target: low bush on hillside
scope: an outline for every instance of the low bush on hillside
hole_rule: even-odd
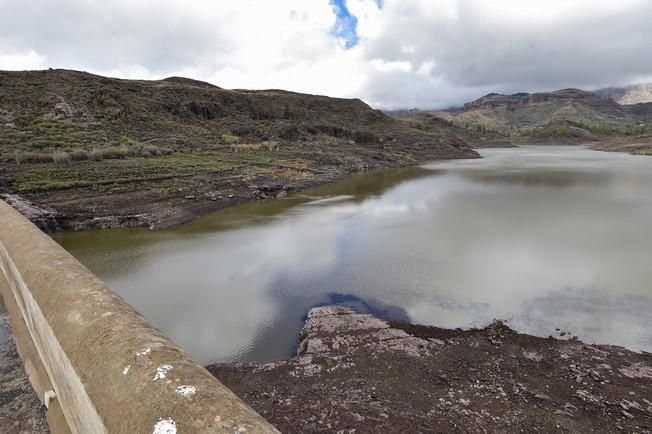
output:
[[[54,160],[51,154],[40,153],[28,152],[19,152],[16,156],[16,160],[17,164],[38,163],[52,163]]]
[[[89,157],[91,160],[98,161],[108,159],[125,159],[128,155],[128,149],[125,147],[113,147],[107,148],[94,149],[89,153]]]
[[[88,160],[89,158],[89,154],[87,151],[83,150],[75,150],[70,153],[70,155],[73,161],[81,161]]]
[[[226,134],[222,134],[221,137],[222,141],[227,144],[236,144],[240,142],[240,138],[237,136]]]
[[[124,159],[130,157],[141,157],[148,158],[172,154],[173,150],[162,148],[152,145],[145,145],[136,144],[129,146],[117,146],[105,148],[98,148],[88,151],[80,149],[69,151],[59,151],[52,153],[18,152],[15,159],[18,164],[38,164],[53,163],[65,165],[69,165],[74,161],[80,161],[91,160],[96,161],[116,159]]]
[[[52,158],[54,163],[65,165],[69,165],[72,161],[72,159],[71,154],[70,154],[66,152],[56,152],[52,154]]]
[[[633,126],[629,127],[625,130],[625,134],[626,136],[635,137],[640,137],[646,134],[646,126],[644,125],[639,125],[637,126]]]
[[[251,151],[263,150],[268,151],[277,151],[280,147],[279,143],[275,141],[265,141],[260,143],[242,143],[234,144],[230,145],[229,149],[234,152]]]

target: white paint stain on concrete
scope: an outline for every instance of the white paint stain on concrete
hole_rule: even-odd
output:
[[[170,370],[173,369],[173,366],[168,364],[161,364],[157,369],[153,381],[157,381],[157,380],[166,378],[167,375]]]
[[[153,434],[176,434],[177,432],[176,426],[176,422],[170,418],[161,419],[155,424]]]
[[[131,367],[131,365],[128,365],[123,369],[122,373],[125,377],[127,375]]]
[[[194,395],[196,392],[196,387],[192,385],[181,385],[176,388],[176,393],[181,396],[185,397]]]

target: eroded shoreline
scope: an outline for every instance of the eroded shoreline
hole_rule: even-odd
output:
[[[312,188],[336,183],[360,174],[376,171],[417,166],[425,161],[378,162],[370,160],[357,167],[328,166],[304,168],[291,177],[271,176],[259,168],[253,167],[241,174],[220,174],[213,176],[199,176],[195,179],[184,179],[184,186],[163,196],[144,187],[143,190],[109,194],[95,193],[76,188],[48,191],[35,194],[24,194],[10,191],[0,192],[0,197],[16,208],[46,233],[52,233],[92,229],[147,227],[153,230],[171,229],[211,213],[242,204],[283,197]],[[587,145],[591,150],[628,153],[634,155],[650,155],[649,143],[640,146],[606,141]],[[469,153],[462,150],[448,150],[448,154],[438,157],[442,160],[479,158],[478,153]],[[529,143],[512,143],[489,146],[477,146],[476,150],[488,147],[517,147]],[[195,187],[188,187],[187,182]]]
[[[254,167],[239,174],[218,174],[210,177],[199,176],[194,180],[184,180],[192,183],[192,187],[181,186],[164,197],[145,188],[140,191],[110,194],[96,193],[78,189],[55,190],[36,194],[22,194],[14,192],[0,193],[0,197],[19,211],[46,233],[52,233],[90,229],[145,227],[155,230],[170,229],[217,211],[239,205],[264,200],[284,197],[293,193],[346,180],[356,175],[382,170],[415,167],[429,160],[419,161],[414,160],[409,162],[372,162],[354,168],[332,167],[307,168],[290,177],[270,176]],[[478,153],[456,150],[435,159],[448,160],[471,158],[479,158]]]

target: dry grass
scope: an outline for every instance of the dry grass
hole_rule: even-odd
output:
[[[275,151],[280,149],[279,143],[274,141],[266,141],[259,143],[244,143],[232,144],[229,148],[232,152],[236,152],[257,151],[262,150],[271,151]]]
[[[52,156],[53,162],[57,164],[68,165],[70,165],[72,161],[72,155],[66,152],[56,152],[52,154]]]
[[[224,143],[234,145],[232,144],[237,144],[240,142],[240,138],[237,136],[225,134],[223,134],[222,133],[221,138]]]
[[[37,164],[54,163],[58,164],[69,165],[74,161],[81,161],[90,160],[97,161],[115,159],[124,159],[130,157],[142,157],[149,158],[173,154],[172,150],[151,145],[143,145],[137,144],[130,146],[117,146],[106,148],[98,148],[88,151],[80,149],[69,151],[58,151],[53,153],[17,152],[15,159],[18,164]]]

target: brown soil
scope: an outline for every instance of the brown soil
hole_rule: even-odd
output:
[[[400,323],[387,323],[367,314],[357,314],[347,307],[331,306],[312,310],[304,327],[297,357],[288,360],[262,364],[225,364],[208,366],[209,370],[257,411],[285,433],[470,432],[484,433],[495,432],[652,432],[652,354],[636,353],[614,346],[587,345],[576,340],[548,339],[518,334],[499,321],[481,330],[450,330]]]
[[[591,146],[592,149],[605,151],[618,152],[624,152],[636,155],[652,155],[652,134],[640,137],[621,137],[608,140]]]

